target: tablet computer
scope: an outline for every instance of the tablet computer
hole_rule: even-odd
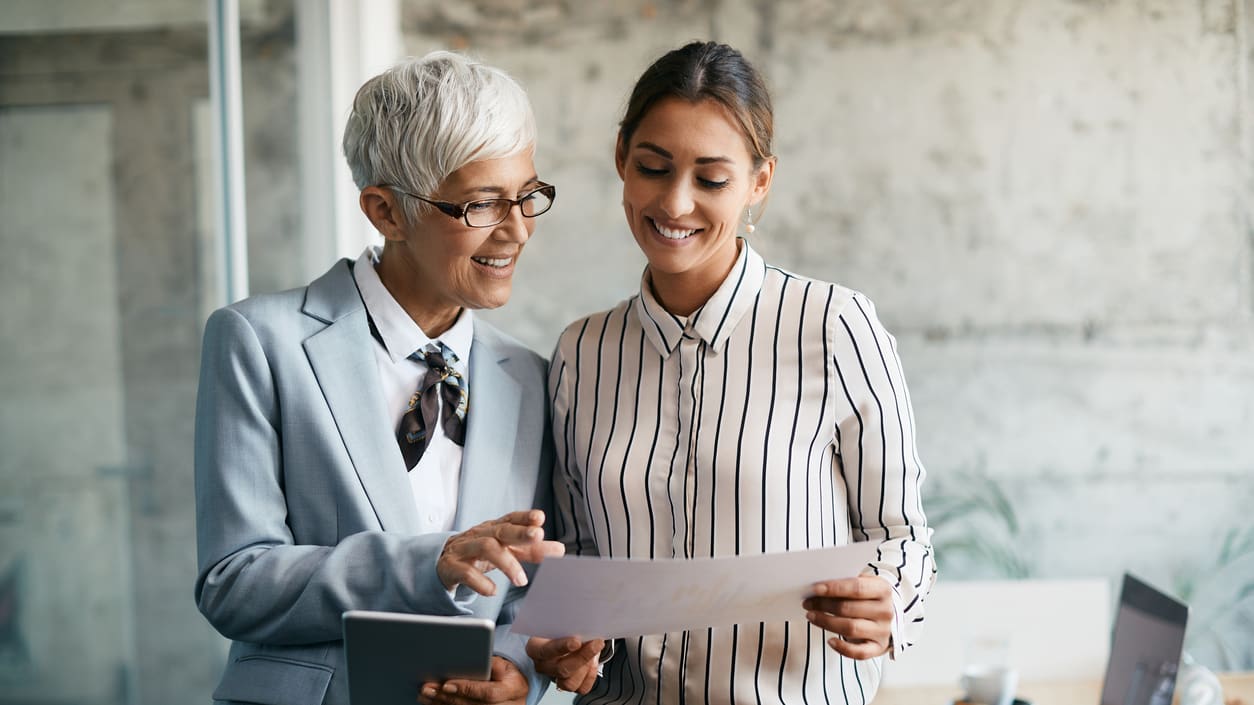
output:
[[[414,705],[422,684],[454,678],[487,680],[490,676],[493,645],[494,623],[486,619],[470,617],[447,617],[400,613],[354,610],[342,614],[350,701],[354,705]]]

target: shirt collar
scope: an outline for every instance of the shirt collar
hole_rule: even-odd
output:
[[[375,268],[381,255],[381,249],[376,246],[367,246],[355,262],[353,272],[366,309],[378,332],[384,347],[393,363],[397,363],[405,359],[412,353],[435,341],[425,334],[384,286]],[[464,307],[453,325],[437,339],[451,349],[458,358],[453,367],[465,375],[473,338],[473,311]]]
[[[756,299],[765,278],[765,264],[761,257],[743,238],[738,240],[739,254],[729,274],[706,302],[688,317],[677,316],[667,311],[654,296],[647,269],[642,277],[640,291],[634,305],[646,336],[663,357],[667,357],[684,337],[704,340],[715,354],[721,351],[732,332]]]

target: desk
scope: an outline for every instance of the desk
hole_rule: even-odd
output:
[[[1100,680],[1074,681],[1031,682],[1020,684],[1018,695],[1036,705],[1098,705],[1101,686]],[[948,686],[922,686],[883,688],[873,701],[873,705],[949,705],[961,694],[958,685]],[[1223,687],[1225,699],[1240,698],[1244,705],[1254,705],[1254,672],[1220,673],[1219,678]]]

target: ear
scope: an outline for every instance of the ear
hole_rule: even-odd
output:
[[[615,163],[618,174],[621,180],[625,178],[626,165],[627,159],[627,146],[623,139],[621,131],[616,139],[615,152]]]
[[[753,185],[750,197],[750,203],[755,206],[762,201],[768,194],[773,180],[773,175],[777,159],[775,156],[771,156],[758,168],[753,176]]]
[[[387,240],[403,240],[407,221],[394,193],[387,189],[376,186],[370,186],[361,190],[359,197],[359,207],[377,231]]]

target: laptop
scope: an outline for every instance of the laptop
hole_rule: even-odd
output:
[[[1186,605],[1129,574],[1125,573],[1115,619],[1110,653],[1103,684],[1100,705],[1170,705],[1180,664],[1189,610]]]

